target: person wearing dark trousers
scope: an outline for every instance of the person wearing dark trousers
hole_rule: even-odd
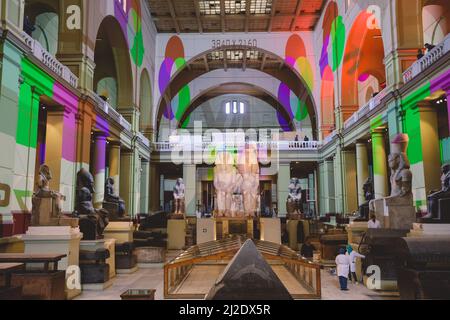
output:
[[[340,288],[343,291],[348,291],[347,285],[349,272],[350,272],[350,261],[349,256],[346,255],[346,250],[342,247],[339,251],[339,255],[337,256],[335,260],[337,268],[337,274],[339,278]]]
[[[354,283],[358,284],[358,279],[356,273],[356,259],[359,258],[363,259],[366,257],[365,256],[358,253],[359,252],[354,251],[350,244],[347,247],[347,252],[350,263],[349,279],[351,283],[352,282],[354,281]]]

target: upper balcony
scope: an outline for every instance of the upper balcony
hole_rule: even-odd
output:
[[[413,63],[414,64],[403,73],[403,80],[405,84],[409,82],[431,66],[443,56],[450,51],[450,34],[447,34],[443,41],[437,45],[429,52],[425,56]]]

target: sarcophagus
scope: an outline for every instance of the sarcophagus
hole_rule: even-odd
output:
[[[35,271],[31,272],[24,272],[11,274],[11,287],[22,287],[22,298],[28,300],[66,300],[65,287],[65,271],[60,271],[40,272]]]
[[[109,265],[105,262],[110,256],[109,250],[105,249],[98,249],[94,252],[84,251],[80,251],[80,258],[81,280],[81,284],[100,284],[108,282],[110,278],[109,274]]]

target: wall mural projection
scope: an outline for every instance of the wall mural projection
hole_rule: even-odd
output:
[[[290,37],[287,42],[285,52],[285,61],[301,75],[305,82],[310,92],[312,92],[314,85],[314,75],[312,67],[308,60],[304,43],[300,36],[295,34]],[[286,84],[281,83],[278,92],[278,99],[290,116],[290,119],[294,119],[300,123],[309,116],[306,104],[306,97],[303,99],[299,99],[289,88]],[[278,120],[281,128],[285,131],[290,131],[289,124],[279,111],[278,114]]]
[[[182,68],[183,68],[186,63],[185,57],[184,46],[181,39],[177,36],[173,36],[169,40],[166,46],[165,57],[161,65],[159,73],[159,89],[162,96],[170,82],[172,75]],[[166,109],[163,114],[166,119],[170,121],[174,120],[180,121],[189,106],[191,99],[191,95],[189,85],[185,85],[171,102],[167,104]],[[190,118],[188,117],[181,126],[185,128],[189,123]]]
[[[139,0],[115,0],[115,16],[118,21],[127,40],[130,53],[133,61],[138,67],[142,66],[143,60],[145,53],[145,48],[143,39],[141,6]]]
[[[333,72],[340,66],[343,56],[345,40],[345,27],[342,21],[342,17],[338,16],[338,5],[334,2],[330,2],[325,11],[322,27],[323,33],[323,44],[319,63],[320,69],[320,75],[322,80],[321,85],[321,129],[325,138],[328,135],[333,131],[335,126],[334,109],[335,105],[334,96],[334,76]]]

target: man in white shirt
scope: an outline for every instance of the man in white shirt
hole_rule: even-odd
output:
[[[375,214],[371,214],[370,220],[368,222],[368,228],[371,229],[379,229],[381,228],[381,224],[380,223],[376,218]]]
[[[342,291],[348,291],[347,285],[350,268],[350,259],[348,255],[346,255],[346,250],[343,248],[341,248],[338,255],[335,260],[337,268],[337,274],[339,278],[340,287]]]

